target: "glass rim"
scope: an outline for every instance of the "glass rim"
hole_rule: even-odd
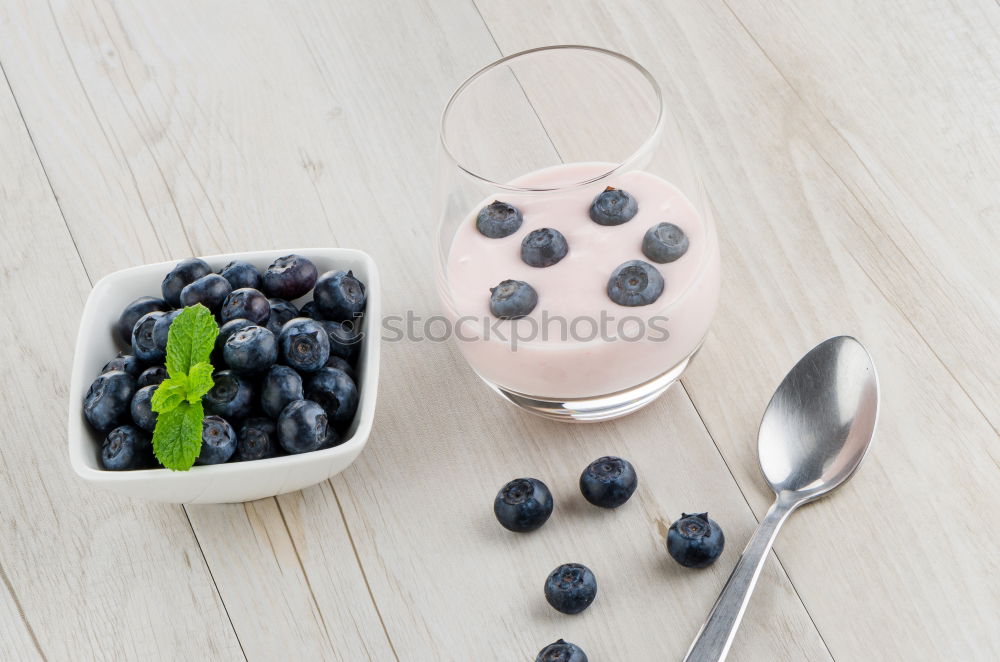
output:
[[[517,52],[494,61],[472,74],[457,87],[449,99],[442,113],[439,129],[439,140],[441,149],[453,165],[464,174],[482,183],[507,191],[528,193],[570,190],[586,186],[602,180],[629,167],[641,158],[655,143],[663,127],[665,112],[663,95],[659,84],[650,72],[635,60],[623,54],[599,47],[575,44],[539,46],[538,47]],[[611,57],[625,63],[642,75],[654,93],[657,105],[657,114],[651,130],[647,136],[628,157],[605,172],[582,181],[554,187],[518,187],[507,183],[497,182],[466,167],[451,149],[446,136],[449,115],[457,99],[475,82],[483,76],[502,65],[516,59],[544,52],[559,51],[563,50],[577,50]]]

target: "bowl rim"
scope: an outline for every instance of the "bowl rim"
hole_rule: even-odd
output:
[[[97,324],[98,307],[94,303],[95,294],[116,286],[117,282],[142,272],[150,272],[161,268],[165,274],[178,260],[174,259],[130,267],[109,273],[95,282],[88,296],[80,319],[74,350],[70,380],[67,429],[69,459],[75,474],[89,482],[113,482],[117,483],[146,482],[171,476],[170,480],[193,480],[252,471],[283,470],[359,454],[366,444],[373,424],[379,379],[380,347],[379,328],[367,329],[365,343],[368,353],[359,368],[365,378],[359,389],[359,405],[353,432],[348,440],[334,447],[310,452],[243,462],[229,462],[212,465],[196,465],[184,472],[162,468],[125,471],[112,471],[89,466],[83,456],[91,440],[73,428],[89,429],[83,417],[82,400],[85,390],[90,383],[83,374],[87,353],[81,350],[86,346],[87,333]],[[273,259],[293,253],[309,256],[318,254],[334,260],[349,258],[365,264],[367,301],[365,310],[366,325],[374,324],[371,320],[381,320],[381,283],[376,263],[369,254],[359,249],[331,247],[275,249],[215,254],[198,257],[210,264],[223,261],[242,260],[250,262]]]

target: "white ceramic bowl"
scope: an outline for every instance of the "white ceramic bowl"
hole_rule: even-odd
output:
[[[379,321],[381,317],[379,276],[374,261],[363,251],[334,248],[273,250],[202,257],[216,270],[232,260],[245,260],[263,270],[276,258],[293,253],[303,255],[314,262],[320,274],[332,269],[350,269],[367,287],[367,301],[363,341],[357,368],[359,379],[359,408],[342,444],[330,449],[266,459],[195,467],[185,472],[158,469],[127,471],[106,471],[100,466],[98,452],[103,437],[87,425],[82,410],[82,401],[90,385],[106,362],[115,356],[121,348],[114,332],[114,326],[122,309],[133,300],[144,295],[160,297],[160,282],[177,261],[135,267],[109,274],[95,285],[84,308],[77,340],[70,387],[68,435],[70,462],[77,475],[90,484],[116,493],[160,502],[183,503],[216,503],[248,501],[302,489],[336,475],[350,465],[365,447],[373,422],[379,374]],[[300,305],[311,298],[311,293],[296,303]]]

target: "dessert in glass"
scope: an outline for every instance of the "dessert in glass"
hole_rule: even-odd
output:
[[[457,89],[442,115],[439,187],[441,217],[436,243],[438,288],[443,307],[463,357],[484,382],[509,401],[533,413],[559,420],[584,421],[608,420],[634,411],[654,400],[679,378],[704,340],[718,302],[720,279],[718,242],[715,225],[677,123],[664,102],[660,87],[646,69],[623,55],[589,46],[552,46],[510,55],[478,71]]]

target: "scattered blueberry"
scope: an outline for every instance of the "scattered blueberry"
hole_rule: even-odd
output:
[[[586,500],[592,504],[600,507],[612,509],[620,506],[627,502],[634,492],[637,486],[637,476],[632,464],[621,458],[610,456],[605,456],[594,461],[582,473],[579,483],[581,491]]]
[[[330,357],[325,365],[325,367],[338,369],[344,371],[357,385],[358,381],[356,372],[351,364],[343,358],[334,354],[331,347],[331,353]]]
[[[270,304],[262,292],[251,288],[240,288],[231,292],[224,301],[219,315],[224,323],[241,317],[259,325],[266,325],[270,314]]]
[[[642,251],[647,258],[658,263],[667,263],[675,261],[685,254],[689,246],[689,239],[681,228],[671,223],[661,222],[648,230],[644,236],[642,243]]]
[[[721,527],[713,520],[709,519],[707,512],[698,514],[682,514],[681,519],[673,522],[668,531],[666,539],[668,552],[673,559],[683,566],[693,568],[704,568],[712,564],[722,553],[725,543],[725,538]]]
[[[317,321],[306,318],[295,318],[284,325],[279,337],[279,347],[282,360],[288,365],[302,372],[314,372],[324,366],[330,355],[330,340],[327,332]]]
[[[522,213],[515,207],[505,202],[495,201],[480,210],[477,216],[476,225],[479,232],[487,237],[495,239],[506,237],[514,233],[521,227],[523,220]]]
[[[329,271],[320,276],[316,282],[313,294],[315,307],[323,319],[338,321],[352,319],[364,311],[367,297],[364,284],[354,276],[352,271]]]
[[[116,330],[120,339],[127,344],[131,344],[131,337],[132,331],[137,321],[144,315],[150,312],[158,311],[163,312],[169,310],[169,305],[162,299],[146,296],[142,296],[127,305],[122,312],[116,325]]]
[[[131,425],[125,425],[115,428],[108,433],[101,446],[100,457],[102,465],[105,469],[114,471],[146,468],[153,465],[152,458],[152,449],[150,438],[142,431]]]
[[[235,318],[224,323],[220,328],[219,333],[216,339],[215,347],[215,351],[221,355],[224,349],[225,345],[229,338],[239,330],[256,325],[248,319],[242,318]]]
[[[315,319],[320,319],[317,315],[315,301],[310,301],[302,305],[299,311],[299,316]]]
[[[253,265],[247,262],[241,261],[231,261],[218,273],[229,282],[233,290],[244,288],[260,289],[262,282],[262,277],[260,271]]]
[[[530,266],[541,268],[551,266],[559,262],[568,252],[568,245],[564,236],[557,230],[550,228],[540,228],[526,235],[521,244],[521,260]]]
[[[587,656],[583,650],[574,644],[573,644],[560,639],[541,650],[536,658],[535,662],[589,662]]]
[[[263,291],[270,297],[275,297],[292,300],[302,296],[309,292],[316,284],[318,273],[314,264],[308,259],[300,255],[293,254],[276,259],[263,273]]]
[[[225,299],[232,292],[232,287],[228,280],[220,275],[212,273],[202,277],[184,287],[181,292],[180,299],[181,305],[185,307],[200,303],[214,313],[218,311]]]
[[[275,422],[269,418],[261,417],[254,417],[246,420],[241,427],[237,436],[237,447],[234,459],[241,461],[262,459],[275,456],[278,450],[277,434]]]
[[[553,510],[553,498],[547,486],[539,480],[532,478],[518,478],[507,483],[498,493],[494,502],[494,514],[501,525],[513,532],[528,532],[539,528],[546,522]]]
[[[635,198],[625,191],[618,189],[609,186],[594,199],[590,208],[590,218],[595,222],[604,226],[615,226],[620,225],[632,219],[638,211],[638,206]]]
[[[151,408],[151,397],[158,387],[158,385],[140,387],[135,393],[131,401],[130,410],[132,421],[140,428],[150,433],[155,430],[157,415]]]
[[[163,382],[169,376],[164,365],[149,367],[140,374],[137,380],[137,387],[141,388],[146,386],[157,385]]]
[[[352,362],[356,360],[360,351],[363,335],[360,330],[361,319],[347,320],[343,322],[319,321],[318,323],[326,332],[328,336],[331,356],[338,356],[347,361]]]
[[[319,404],[308,400],[296,400],[287,405],[278,418],[277,426],[279,443],[288,452],[294,454],[318,450],[336,442],[336,432],[329,427],[327,414]]]
[[[504,280],[495,287],[490,289],[490,309],[493,315],[501,319],[518,319],[530,314],[537,304],[538,298],[536,291],[526,282],[514,280]]]
[[[157,319],[153,327],[153,338],[154,344],[157,350],[166,353],[167,345],[169,337],[169,329],[174,320],[184,309],[175,309],[164,314]]]
[[[86,419],[91,426],[100,431],[106,431],[116,426],[127,418],[131,401],[136,389],[135,379],[130,375],[122,371],[111,371],[101,375],[91,384],[84,399],[83,410]]]
[[[237,331],[229,337],[223,349],[223,354],[225,362],[232,370],[240,374],[252,374],[264,372],[274,364],[278,355],[278,347],[274,334],[266,328],[254,325],[243,328]]]
[[[206,412],[232,420],[237,420],[249,416],[252,410],[253,396],[253,387],[249,380],[232,370],[220,370],[213,374],[214,387],[203,397],[203,402]]]
[[[357,387],[353,381],[344,371],[333,368],[324,367],[309,377],[305,392],[305,397],[323,407],[327,414],[329,422],[335,425],[349,424],[353,419],[358,406],[359,397]]]
[[[656,301],[662,293],[664,288],[664,279],[657,269],[652,265],[641,260],[630,260],[616,268],[609,279],[607,287],[607,294],[612,301],[620,305],[633,307],[647,305]]]
[[[166,314],[155,310],[141,317],[134,327],[132,335],[132,346],[133,354],[141,361],[148,364],[153,363],[162,363],[165,358],[165,349],[160,349],[155,342],[154,327],[157,321]]]
[[[270,315],[267,324],[267,328],[277,337],[280,333],[281,329],[285,323],[295,318],[301,316],[299,310],[291,303],[283,299],[276,298],[272,298],[268,300],[270,307]]]
[[[303,382],[301,376],[290,367],[281,365],[273,365],[263,379],[261,385],[260,404],[265,413],[272,418],[277,419],[285,407],[291,402],[304,398]]]
[[[596,578],[589,568],[581,564],[569,563],[558,567],[547,578],[544,588],[545,597],[551,606],[558,611],[565,614],[577,614],[589,607],[596,597],[597,591]]]
[[[105,364],[101,371],[103,373],[115,370],[123,371],[134,377],[138,377],[142,369],[139,361],[134,355],[119,353],[116,357]]]
[[[180,307],[180,296],[183,288],[198,279],[212,273],[210,266],[201,259],[191,258],[179,262],[167,275],[162,282],[161,287],[163,298],[173,308]]]
[[[202,444],[200,453],[194,464],[202,465],[219,464],[227,461],[234,455],[237,445],[236,434],[231,425],[222,417],[215,415],[208,415],[203,419],[202,434]]]

